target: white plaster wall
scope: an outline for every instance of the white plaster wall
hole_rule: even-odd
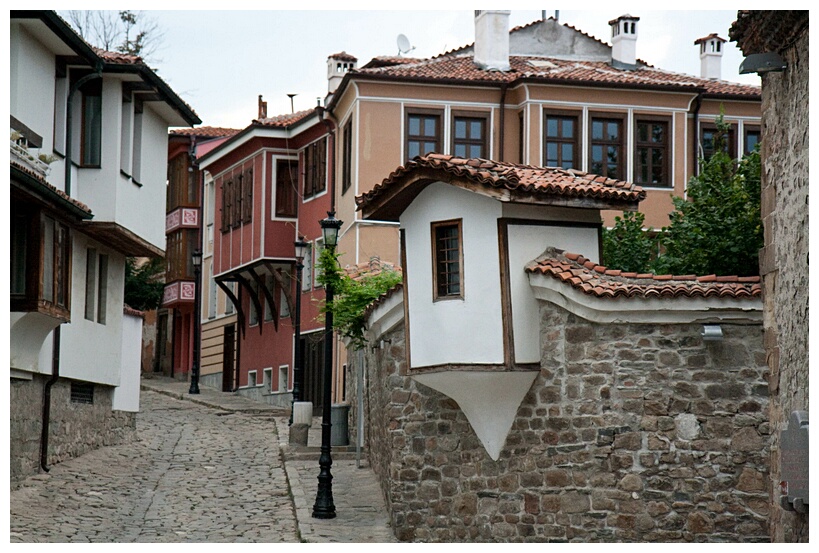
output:
[[[596,228],[529,225],[515,225],[508,226],[509,256],[510,269],[509,271],[515,354],[515,363],[540,363],[540,330],[538,305],[524,269],[526,264],[539,256],[550,246],[581,254],[591,260],[598,260],[598,234]]]
[[[112,408],[118,410],[138,412],[139,408],[141,363],[141,343],[143,321],[141,317],[130,315],[123,315],[123,327],[121,347],[122,355],[120,385],[114,389],[113,394]]]
[[[71,301],[71,322],[63,325],[61,333],[60,372],[61,376],[117,386],[119,385],[122,365],[122,346],[125,257],[115,251],[104,247],[78,232],[74,232]],[[98,253],[109,254],[108,269],[108,294],[106,306],[106,325],[85,319],[85,304],[86,260],[88,247],[96,248]],[[42,358],[45,352],[41,352],[40,367],[50,367],[50,357]],[[47,337],[45,344],[50,344],[51,340]]]
[[[145,102],[142,117],[142,149],[140,179],[141,187],[123,178],[119,173],[119,158],[113,168],[117,171],[116,217],[118,222],[152,244],[165,250],[165,212],[168,139],[168,124]],[[118,124],[117,141],[121,140]]]
[[[12,21],[11,27],[10,56],[10,113],[43,138],[42,152],[51,153],[52,149],[55,69],[55,56],[39,42]]]
[[[497,220],[501,213],[501,204],[495,200],[442,183],[433,183],[422,191],[401,217],[401,227],[405,229],[407,257],[407,284],[410,332],[411,362],[413,368],[452,363],[503,364],[503,339],[501,313],[497,227]],[[464,299],[433,301],[431,222],[462,218],[464,268]]]

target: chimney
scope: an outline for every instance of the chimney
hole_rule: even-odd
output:
[[[713,33],[705,37],[697,39],[694,44],[700,46],[701,74],[701,78],[712,79],[721,79],[721,60],[723,53],[723,44],[728,41]]]
[[[334,93],[346,73],[357,68],[357,58],[343,51],[342,52],[328,56],[327,63],[328,94]]]
[[[481,69],[506,71],[510,70],[509,57],[509,22],[510,10],[475,10],[475,32],[474,61]]]
[[[258,119],[267,119],[267,102],[263,101],[262,95],[258,95]]]
[[[611,27],[612,33],[612,66],[622,69],[632,69],[636,68],[636,52],[637,30],[637,22],[641,18],[628,15],[623,15],[615,19],[608,22]]]

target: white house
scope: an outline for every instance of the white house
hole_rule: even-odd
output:
[[[27,420],[48,427],[49,403],[51,415],[80,423],[82,437],[71,437],[53,429],[52,442],[40,459],[70,457],[103,442],[102,427],[113,433],[122,431],[110,418],[132,425],[134,419],[111,414],[138,411],[139,346],[141,324],[123,313],[125,261],[127,256],[163,256],[168,127],[201,123],[196,115],[139,57],[94,49],[53,11],[10,11],[11,212],[11,275],[10,360],[12,427],[12,471],[30,472],[38,445],[15,434],[25,432]],[[68,406],[70,402],[94,405],[86,410]]]

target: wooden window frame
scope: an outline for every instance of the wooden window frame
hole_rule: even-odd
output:
[[[285,218],[296,218],[298,213],[298,200],[297,179],[292,178],[298,173],[298,160],[282,158],[276,158],[276,190],[275,207],[274,212],[276,217]],[[296,166],[296,171],[294,172],[291,167],[294,162]],[[287,180],[283,179],[283,175],[288,176]]]
[[[672,119],[668,117],[651,115],[635,115],[634,120],[634,175],[632,181],[636,184],[646,187],[655,188],[673,188],[671,174],[671,137]],[[650,180],[653,168],[651,156],[651,150],[663,150],[662,167],[663,183],[643,182],[640,178],[640,152],[644,149],[649,149],[648,171]],[[653,141],[642,142],[639,138],[639,128],[641,124],[661,124],[665,126],[663,143],[659,145]]]
[[[453,111],[451,118],[451,154],[458,157],[469,158],[477,157],[486,159],[489,158],[489,113],[478,111]],[[466,138],[458,139],[456,136],[456,125],[459,120],[473,121],[478,120],[481,122],[481,135],[479,139],[471,138]],[[481,155],[477,156],[472,156],[467,151],[467,155],[459,156],[456,152],[456,147],[462,144],[468,146],[478,145],[481,149]]]
[[[327,137],[326,135],[305,147],[303,156],[304,160],[304,181],[303,196],[304,200],[314,197],[324,192],[327,186]]]
[[[707,160],[714,153],[711,148],[707,152],[705,148],[704,137],[706,131],[716,131],[717,127],[715,122],[705,121],[701,121],[700,124],[699,134],[700,146],[702,153],[702,159]],[[737,152],[737,128],[736,124],[730,123],[730,127],[728,131],[728,135],[726,139],[727,147],[727,153],[731,159],[737,159],[736,150]]]
[[[80,134],[80,152],[79,161],[82,168],[101,168],[102,146],[103,141],[102,134],[103,125],[102,118],[102,79],[93,79],[79,88],[82,92]],[[89,106],[89,98],[97,98],[98,106]],[[89,144],[93,139],[92,135],[98,135],[98,142],[89,147]],[[89,109],[93,109],[95,117],[89,117]]]
[[[10,294],[10,308],[12,312],[39,312],[66,322],[70,321],[72,261],[72,244],[73,240],[71,228],[60,220],[39,209],[31,209],[12,203],[12,214],[23,213],[18,217],[11,217],[12,225],[18,224],[17,232],[21,242],[10,246],[16,250],[20,245],[25,247],[24,254],[15,260],[14,251],[10,252],[12,263],[24,276],[22,289]],[[48,235],[47,220],[51,223],[50,238]],[[46,283],[50,289],[50,296],[46,297]],[[51,258],[46,264],[46,257],[50,251]]]
[[[252,221],[253,205],[254,180],[253,175],[253,169],[250,168],[244,171],[243,187],[242,224],[247,224]]]
[[[562,167],[562,149],[559,145],[566,144],[573,144],[573,152],[571,168],[579,170],[581,166],[580,161],[581,157],[582,113],[577,111],[565,110],[556,110],[551,109],[543,111],[543,139],[542,166],[551,166],[548,161],[549,157],[547,153],[549,143],[558,143],[558,163],[557,167]],[[571,140],[562,136],[552,137],[548,137],[548,122],[550,118],[556,118],[560,121],[570,119],[574,122],[574,136]],[[559,125],[560,130],[563,125]]]
[[[743,124],[743,141],[742,143],[743,155],[748,155],[753,150],[749,151],[747,147],[747,143],[748,137],[750,133],[756,133],[758,137],[757,140],[758,145],[761,141],[761,126],[754,124]]]
[[[618,147],[618,157],[616,174],[613,176],[609,175],[607,170],[600,176],[621,180],[625,180],[626,167],[627,161],[625,158],[626,146],[625,142],[626,138],[626,114],[614,112],[590,112],[588,119],[588,173],[597,174],[592,167],[593,163],[593,147],[598,144],[606,148],[613,146]],[[617,141],[613,141],[604,139],[593,139],[593,132],[594,122],[601,120],[607,122],[616,122],[620,124],[620,128],[618,132],[619,138]],[[609,165],[605,161],[604,165]]]
[[[463,228],[462,219],[453,219],[444,221],[438,221],[430,223],[431,235],[431,244],[433,295],[433,302],[459,299],[464,300],[464,265]],[[439,255],[440,249],[438,244],[439,240],[436,232],[443,227],[453,227],[457,228],[458,259],[459,289],[457,294],[451,293],[441,294],[441,285],[440,276],[448,274],[447,270],[442,273],[439,267]]]
[[[443,123],[443,110],[416,108],[408,108],[405,113],[404,120],[404,157],[405,161],[411,160],[414,156],[410,157],[410,142],[430,142],[430,140],[424,140],[427,135],[410,135],[410,119],[413,117],[433,117],[437,119],[434,140],[436,147],[431,152],[442,153],[443,137],[442,127]],[[419,146],[419,155],[423,156],[425,154]]]
[[[352,121],[350,121],[343,127],[342,134],[342,195],[350,189],[352,182]]]

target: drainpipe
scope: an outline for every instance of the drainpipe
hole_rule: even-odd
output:
[[[694,157],[694,175],[699,176],[699,133],[698,116],[702,102],[702,93],[698,93],[695,99],[695,102],[693,110],[693,121],[694,125],[693,140],[693,146],[692,150]]]
[[[499,147],[499,151],[497,157],[498,161],[503,161],[504,156],[505,114],[505,101],[508,84],[504,82],[501,86],[500,108],[499,127],[500,125]]]
[[[95,72],[80,78],[71,88],[69,92],[67,101],[66,124],[66,141],[65,170],[65,178],[64,191],[70,198],[71,194],[71,174],[72,152],[72,137],[73,101],[74,95],[80,87],[90,80],[102,77],[102,63],[98,62],[95,67]]]
[[[61,325],[58,325],[53,332],[52,375],[45,385],[43,395],[43,403],[42,424],[40,465],[44,472],[49,472],[49,468],[47,464],[48,446],[48,441],[50,425],[50,416],[51,388],[59,380],[60,352],[60,343]]]

